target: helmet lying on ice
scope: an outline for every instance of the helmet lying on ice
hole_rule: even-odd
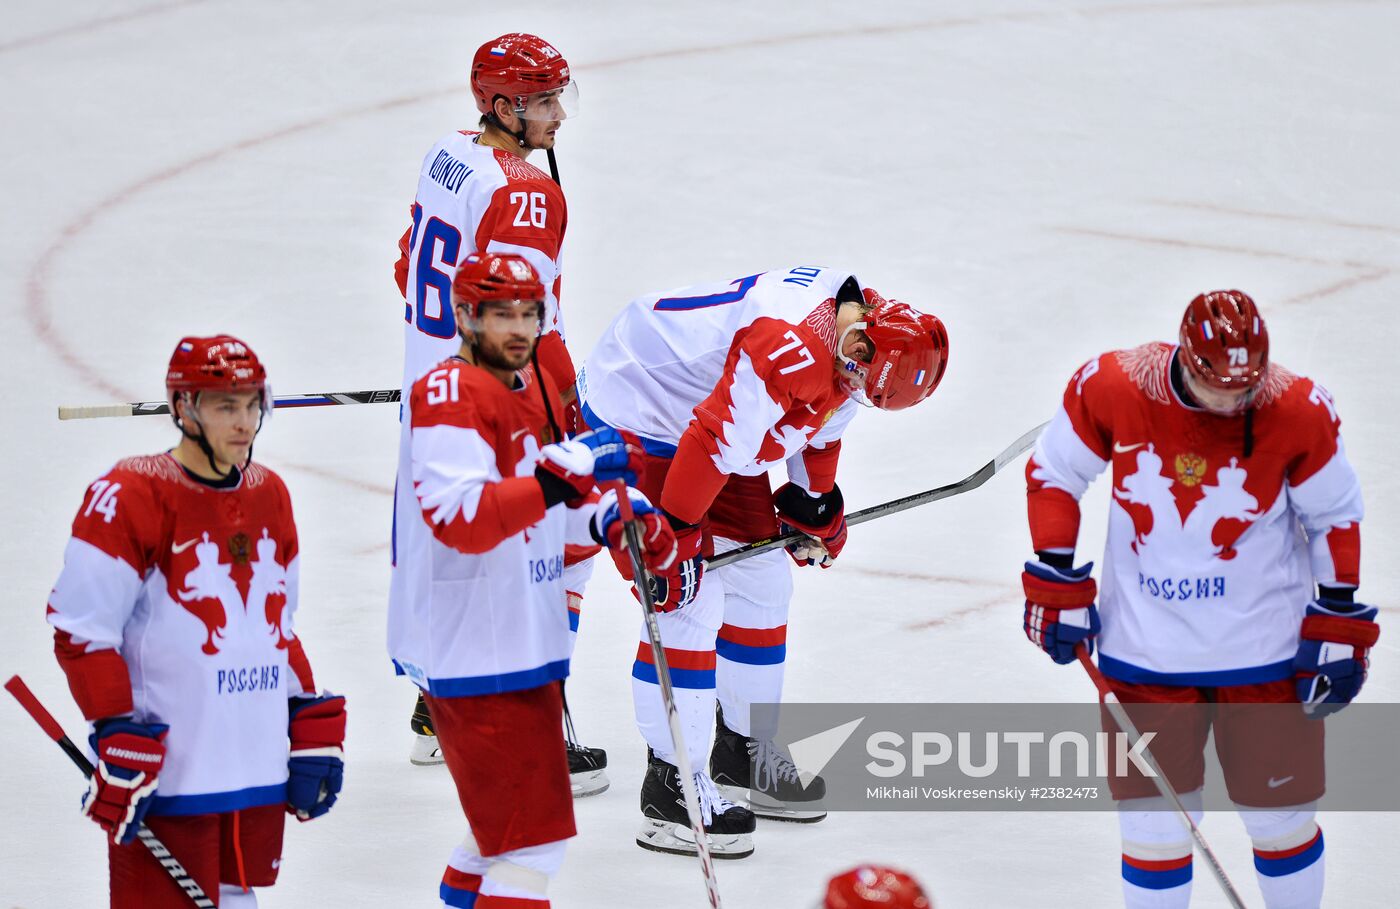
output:
[[[874,865],[861,865],[834,877],[829,881],[822,909],[933,909],[931,901],[917,881],[907,873],[890,867]]]

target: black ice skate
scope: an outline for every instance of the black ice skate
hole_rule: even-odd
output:
[[[561,697],[563,704],[564,730],[572,796],[576,799],[602,793],[610,787],[610,781],[605,771],[607,764],[606,750],[582,745],[578,741],[567,699],[564,695],[564,684],[561,680]]]
[[[749,807],[756,816],[767,819],[799,823],[816,823],[828,814],[820,804],[825,795],[825,783],[821,777],[814,775],[804,784],[790,756],[771,741],[747,737],[727,728],[722,712],[718,712],[716,736],[710,759],[710,774],[725,796]]]
[[[648,769],[641,788],[641,806],[644,822],[636,837],[638,845],[648,850],[683,855],[694,855],[697,851],[685,804],[679,771],[676,766],[659,759],[648,749]],[[752,836],[756,823],[752,812],[724,798],[706,773],[698,772],[694,776],[710,852],[714,859],[741,859],[753,854]]]
[[[410,725],[415,737],[410,754],[410,762],[416,765],[431,765],[440,764],[444,761],[425,700],[420,690],[411,719]]]

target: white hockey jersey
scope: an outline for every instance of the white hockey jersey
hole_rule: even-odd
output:
[[[786,460],[791,478],[814,492],[828,492],[834,479],[834,458],[841,434],[858,408],[834,370],[836,294],[851,273],[835,269],[803,266],[638,297],[605,330],[579,376],[578,385],[586,420],[636,432],[654,454],[674,455],[688,434],[704,455],[677,459],[688,475],[668,484],[664,507],[686,520],[697,520],[729,475],[757,475]],[[687,491],[686,501],[675,499],[673,489]],[[816,456],[824,450],[831,456],[828,465]]]
[[[1247,446],[1245,417],[1220,417],[1183,403],[1169,376],[1176,347],[1156,342],[1092,359],[1071,378],[1060,409],[1039,441],[1027,468],[1032,539],[1035,550],[1073,550],[1079,526],[1078,500],[1095,476],[1112,464],[1113,488],[1100,588],[1100,666],[1108,676],[1130,682],[1208,686],[1246,684],[1291,678],[1303,612],[1317,583],[1353,588],[1358,583],[1362,500],[1356,476],[1346,459],[1334,403],[1324,388],[1273,363],[1254,405]]]
[[[130,713],[137,722],[168,724],[167,753],[151,812],[172,815],[215,813],[284,802],[288,768],[288,697],[316,693],[310,667],[292,625],[298,599],[298,543],[287,490],[278,476],[260,465],[249,464],[236,488],[215,488],[192,480],[169,454],[124,459],[92,485],[75,519],[62,570],[48,601],[48,621],[56,628],[57,652],[79,706],[89,720]]]
[[[413,508],[396,513],[397,566],[391,582],[388,633],[389,652],[397,668],[434,697],[472,696],[533,688],[568,675],[571,626],[563,582],[565,543],[593,545],[587,526],[597,505],[545,507],[542,489],[533,474],[541,445],[553,440],[540,393],[550,394],[554,415],[559,415],[558,396],[549,380],[523,382],[511,391],[486,371],[455,358],[440,363],[413,386],[409,406]]]
[[[413,382],[435,364],[455,354],[460,344],[449,296],[457,264],[474,252],[511,253],[523,256],[535,267],[546,289],[546,309],[542,335],[558,335],[540,348],[543,367],[561,389],[572,383],[571,368],[554,362],[562,352],[563,321],[559,306],[561,248],[567,225],[567,210],[562,192],[549,176],[524,160],[505,151],[477,143],[478,132],[452,132],[438,141],[423,159],[410,230],[401,246],[402,255],[395,275],[405,296],[405,356],[402,389],[406,401]]]

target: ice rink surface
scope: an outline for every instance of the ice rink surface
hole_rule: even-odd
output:
[[[1321,381],[1335,394],[1367,500],[1362,595],[1400,625],[1400,487],[1386,462],[1398,437],[1394,351],[1399,348],[1400,162],[1400,2],[1085,2],[480,3],[8,0],[0,17],[0,94],[5,112],[0,314],[4,542],[0,674],[21,673],[75,735],[83,729],[53,656],[43,609],[83,488],[119,457],[167,448],[175,433],[164,417],[58,423],[56,404],[160,399],[166,357],[181,334],[232,331],[257,348],[281,393],[397,387],[403,307],[389,276],[423,153],[442,132],[475,125],[466,67],[477,44],[506,30],[542,33],[569,57],[584,109],[560,131],[558,154],[570,209],[562,303],[577,361],[624,301],[645,291],[802,264],[845,265],[882,292],[940,314],[951,331],[951,369],[933,400],[910,412],[862,414],[847,436],[840,480],[853,509],[958,479],[1051,413],[1072,370],[1100,351],[1173,337],[1183,305],[1199,290],[1237,286],[1255,295],[1269,321],[1275,360]],[[349,695],[347,788],[327,819],[289,828],[280,884],[261,898],[264,907],[432,907],[444,861],[465,828],[445,770],[408,765],[410,685],[391,676],[383,642],[397,411],[384,405],[280,413],[261,434],[256,455],[289,481],[304,553],[300,631],[322,684]],[[833,571],[798,574],[789,641],[788,698],[812,701],[1088,701],[1094,690],[1075,667],[1056,667],[1021,637],[1018,573],[1029,548],[1019,463],[976,493],[860,527]],[[1118,828],[1111,813],[836,814],[816,826],[761,824],[753,858],[718,867],[726,907],[809,907],[829,873],[866,859],[906,866],[926,883],[941,909],[1120,905]],[[641,851],[633,843],[644,749],[631,721],[629,667],[636,645],[637,607],[608,569],[590,587],[570,690],[583,740],[609,750],[613,789],[576,805],[579,833],[552,893],[557,907],[704,906],[695,862]],[[81,782],[69,764],[7,697],[0,706],[0,907],[105,906],[103,839],[76,811]],[[1394,906],[1399,888],[1400,820],[1393,814],[1325,814],[1329,906]],[[1236,816],[1211,815],[1204,827],[1251,906],[1261,906],[1246,836]],[[1392,628],[1375,648],[1366,701],[1400,700],[1400,646]],[[1081,552],[1101,552],[1106,498],[1103,480],[1088,497]],[[1198,861],[1194,906],[1226,905]]]

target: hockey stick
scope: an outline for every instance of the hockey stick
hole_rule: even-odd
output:
[[[1218,859],[1148,748],[1145,743],[1139,752],[1153,773],[1153,782],[1161,795],[1172,804],[1179,818],[1183,822],[1233,909],[1246,909],[1244,904]],[[1076,648],[1076,655],[1100,693],[1102,701],[1120,730],[1136,743],[1142,738],[1122,704],[1089,654],[1088,647],[1081,643]]]
[[[555,155],[553,147],[549,147],[546,151],[551,177],[556,184],[562,187],[559,177],[558,169]]]
[[[981,486],[1006,465],[1032,447],[1047,423],[1043,423],[1023,435],[990,461],[972,474],[956,482],[858,511],[847,516],[847,525],[852,526],[918,506],[965,493]],[[781,536],[755,542],[713,557],[705,561],[705,569],[711,570],[803,540],[807,535],[799,531],[794,531]]]
[[[64,732],[62,728],[27,687],[17,674],[3,685],[39,725],[49,737],[55,741],[85,776],[90,778],[94,772],[93,765]],[[149,828],[143,822],[138,831],[138,838],[174,881],[198,909],[215,909],[215,904],[186,870]]]
[[[401,391],[396,388],[364,391],[320,393],[297,395],[274,396],[273,402],[276,409],[332,405],[398,403],[401,399]],[[153,401],[120,404],[87,406],[79,405],[58,406],[58,418],[62,420],[170,414],[169,401]]]
[[[616,491],[636,587],[644,614],[644,622],[652,651],[661,694],[671,737],[692,832],[695,838],[698,855],[711,909],[720,909],[721,903],[717,879],[705,832],[697,788],[694,780],[673,690],[669,667],[666,659],[649,583],[649,576],[642,558],[642,549],[638,526],[625,483],[619,479],[610,484]]]

